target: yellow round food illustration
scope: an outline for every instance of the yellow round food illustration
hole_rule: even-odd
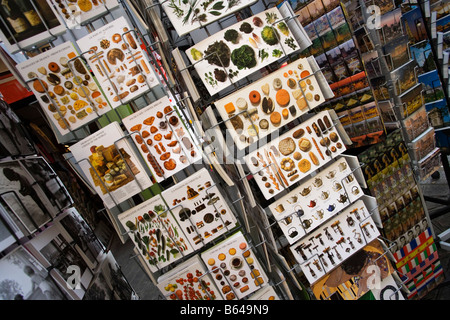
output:
[[[231,248],[230,250],[229,248],[229,254],[232,255],[236,254],[236,249],[235,248]]]
[[[86,12],[90,11],[92,8],[92,4],[90,0],[78,0],[78,5],[81,11]]]
[[[211,266],[215,264],[215,260],[212,258],[211,257],[208,261],[208,264]]]
[[[222,261],[225,260],[226,257],[225,254],[221,253],[220,255],[219,253],[218,259]]]

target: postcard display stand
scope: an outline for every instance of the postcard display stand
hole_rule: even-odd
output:
[[[177,2],[120,1],[127,15],[108,23],[106,19],[117,6],[114,0],[109,8],[106,3],[103,13],[93,14],[80,23],[90,33],[74,42],[75,51],[69,46],[54,51],[66,54],[55,61],[58,53],[43,53],[23,64],[23,76],[35,92],[55,132],[63,135],[77,127],[85,131],[81,138],[75,133],[70,141],[74,166],[82,179],[104,202],[106,211],[122,241],[128,235],[134,243],[136,256],[150,278],[166,299],[181,300],[208,299],[288,299],[309,298],[304,283],[312,287],[360,254],[369,256],[362,273],[375,264],[385,270],[380,278],[393,292],[379,298],[404,298],[400,292],[405,281],[392,272],[390,248],[381,237],[382,219],[377,198],[363,194],[367,180],[358,157],[342,154],[352,143],[349,131],[333,108],[323,108],[339,91],[342,99],[348,89],[360,106],[365,106],[366,119],[374,118],[370,143],[375,144],[384,134],[380,114],[372,104],[375,93],[372,89],[358,57],[352,54],[344,66],[349,80],[331,86],[317,58],[311,52],[316,44],[335,42],[350,52],[355,46],[347,45],[349,31],[339,2],[314,1],[308,5],[311,21],[326,13],[319,26],[326,28],[312,38],[288,2],[278,8],[268,7],[263,1],[215,2],[208,10],[202,6],[205,14],[190,16],[195,8],[175,6]],[[176,49],[167,54],[167,48],[176,47],[163,28],[160,18],[153,16],[158,5],[176,29],[192,42],[191,32],[206,31],[209,37],[192,45],[184,53]],[[70,233],[54,228],[29,244],[29,250],[42,256],[42,265],[48,264],[49,245],[64,249],[73,239]],[[92,266],[100,264],[91,261],[83,275],[82,283],[95,283]],[[332,289],[350,299],[358,299],[343,282]],[[224,29],[217,19],[230,17],[231,12],[239,16],[238,22]],[[90,254],[74,244],[72,257],[80,256],[89,260]],[[98,120],[105,107],[120,120],[111,120],[107,112],[106,125]],[[171,68],[164,68],[164,56],[176,62],[175,78]],[[131,106],[128,116],[120,116],[116,108],[127,104]],[[360,294],[369,292],[366,283],[354,284]],[[217,23],[221,30],[211,36],[207,26]],[[96,122],[99,129],[91,134],[86,124]],[[414,239],[429,244],[429,232]],[[317,298],[330,295],[321,289],[313,292]],[[139,109],[135,101],[142,97],[147,106]],[[201,83],[196,86],[190,72],[198,74]],[[92,21],[101,22],[105,25],[93,31]],[[404,260],[398,258],[397,267],[410,267]],[[161,87],[167,97],[160,97],[155,89]],[[242,161],[221,163],[231,156]],[[222,143],[229,134],[231,144]],[[201,112],[206,122],[198,123]],[[355,103],[346,97],[346,106]],[[81,298],[77,291],[70,298]],[[139,32],[140,28],[149,32],[144,35]],[[261,74],[255,82],[250,79]],[[85,72],[88,66],[93,74]]]
[[[89,1],[70,4],[70,8],[60,1],[37,1],[26,3],[27,11],[23,16],[19,11],[17,21],[7,19],[2,10],[1,25],[2,38],[11,53],[22,51],[27,60],[17,65],[17,71],[34,94],[42,109],[42,113],[60,143],[79,144],[78,171],[81,183],[85,180],[93,192],[103,197],[106,212],[116,204],[147,188],[152,184],[148,169],[139,160],[132,144],[130,136],[125,135],[122,128],[110,118],[120,118],[117,107],[127,104],[135,108],[134,100],[154,91],[160,84],[159,76],[162,72],[147,48],[143,49],[138,41],[139,35],[123,16],[108,24],[107,17],[114,18],[112,11],[122,7],[118,1],[110,0],[93,3]],[[73,205],[73,201],[61,181],[44,158],[32,153],[2,158],[1,226],[10,235],[1,242],[2,266],[11,270],[11,265],[16,265],[17,271],[10,280],[16,282],[18,290],[5,293],[4,299],[138,299],[114,258]],[[87,49],[76,43],[59,39],[60,35],[80,27],[91,33],[81,43],[90,45]],[[32,57],[28,57],[43,41],[49,42],[51,48]],[[87,127],[95,122],[98,127],[105,127],[89,139],[90,132]],[[193,149],[186,142],[188,134],[180,132],[180,141],[190,153]],[[73,264],[79,266],[80,278],[71,278],[70,273],[78,270],[66,269]],[[1,6],[21,10],[14,1],[5,1]],[[102,22],[106,26],[93,32],[93,22]],[[177,124],[170,123],[180,131],[181,123],[175,112],[170,115],[176,118]],[[38,275],[46,280],[40,282],[30,285]],[[116,190],[126,184],[128,193]],[[88,144],[97,137],[96,145]]]
[[[366,39],[372,46],[371,58],[365,62],[376,66],[372,75],[383,79],[386,99],[378,102],[386,106],[385,112],[390,112],[393,116],[390,121],[390,132],[384,142],[368,149],[359,155],[360,161],[364,163],[362,168],[368,185],[369,192],[376,198],[383,227],[382,234],[390,244],[389,248],[394,257],[393,261],[400,275],[409,299],[418,299],[443,280],[443,272],[436,250],[429,216],[419,182],[428,177],[440,167],[440,152],[435,143],[435,130],[429,123],[426,110],[426,99],[428,91],[422,88],[428,84],[422,82],[430,65],[423,62],[417,53],[419,46],[408,46],[408,37],[414,37],[418,30],[412,31],[408,22],[415,13],[415,6],[410,7],[406,4],[396,9],[393,3],[383,7],[380,27],[369,30],[365,33]],[[349,6],[363,19],[367,19],[366,8],[370,3],[357,2]],[[414,18],[420,19],[420,11]],[[397,195],[396,199],[392,199],[392,194]],[[433,73],[432,68],[427,73]]]

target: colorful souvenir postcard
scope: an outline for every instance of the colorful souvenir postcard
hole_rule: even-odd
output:
[[[309,233],[363,195],[362,189],[352,173],[352,169],[344,157],[338,159],[325,167],[314,177],[304,181],[302,184],[281,198],[269,205],[269,209],[291,245]]]
[[[428,129],[411,142],[412,147],[411,147],[415,160],[418,161],[420,160],[432,151],[433,151],[436,146],[435,133],[434,129],[433,127],[429,127]]]
[[[405,34],[407,34],[411,43],[417,43],[428,38],[425,23],[423,19],[422,13],[419,7],[415,6],[417,7],[407,12],[403,13],[402,17],[403,27],[405,31]]]
[[[413,140],[423,132],[429,127],[429,122],[426,108],[422,107],[412,114],[407,118],[405,120],[401,120],[405,123],[403,124],[406,129],[406,130],[409,140]]]
[[[382,74],[381,70],[380,59],[376,50],[372,50],[374,51],[367,52],[362,55],[362,60],[363,60],[366,71],[369,78],[370,79],[378,77]]]
[[[312,290],[316,298],[322,300],[357,300],[370,290],[373,285],[373,267],[380,271],[376,274],[380,277],[380,280],[387,280],[395,270],[385,253],[384,249],[378,240],[373,240],[362,249],[352,256],[352,263],[355,268],[353,269],[346,268],[342,265],[336,269],[330,272],[312,286]]]
[[[351,13],[352,14],[348,14],[348,21],[354,31],[358,30],[360,28],[364,25],[365,22],[363,16],[361,6],[358,0],[351,0],[347,2],[342,4],[345,9],[347,13]]]
[[[423,41],[414,45],[410,46],[411,58],[416,60],[419,67],[418,73],[419,75],[436,69],[436,65],[434,61],[433,56],[431,45],[429,41]]]
[[[329,161],[345,151],[345,147],[328,111],[323,111],[258,149],[249,153],[244,159],[256,182],[265,198],[269,199],[324,165]]]
[[[0,300],[59,300],[64,300],[67,298],[51,277],[48,272],[37,259],[32,256],[29,252],[22,247],[19,247],[0,259],[0,283],[3,289],[0,295]]]
[[[442,86],[437,70],[434,70],[427,73],[418,76],[418,81],[424,85],[424,92],[423,92],[425,103],[427,103],[443,99],[444,98],[444,94]]]
[[[178,225],[176,220],[171,214],[167,206],[160,195],[156,195],[151,198],[119,215],[118,218],[130,237],[143,258],[148,262],[148,266],[152,272],[156,272],[193,252],[193,248],[182,229]]]
[[[303,272],[308,281],[312,284],[342,263],[374,239],[376,239],[380,234],[368,208],[363,200],[359,200],[349,206],[337,216],[327,222],[311,233],[311,236],[299,241],[291,246],[291,251],[297,261],[298,261]]]
[[[123,119],[123,123],[128,131],[132,133],[132,138],[149,167],[153,173],[157,182],[163,181],[181,170],[198,161],[202,158],[201,153],[198,148],[198,143],[191,136],[180,117],[176,108],[172,104],[167,96],[164,97],[137,111],[131,115]]]
[[[444,32],[444,33],[450,30],[450,15],[447,15],[442,18],[437,20],[436,21],[436,32]]]
[[[303,58],[295,61],[259,80],[254,82],[214,103],[238,148],[242,149],[263,138],[295,119],[318,106],[325,101],[323,94],[308,60]]]
[[[101,92],[95,80],[90,74],[82,59],[77,58],[77,53],[75,48],[71,42],[67,42],[55,47],[17,65],[17,68],[23,77],[28,82],[31,89],[35,95],[48,119],[51,121],[60,134],[64,135],[87,124],[106,112],[111,110],[106,98]]]
[[[390,42],[383,47],[384,52],[386,61],[389,69],[391,71],[401,66],[406,63],[410,60],[408,49],[408,36],[403,36],[394,41]]]
[[[159,277],[157,286],[158,288],[167,300],[222,300],[222,296],[215,285],[211,273],[209,273],[198,255],[196,255],[191,258],[176,266],[176,267]]]
[[[409,60],[411,61],[404,65],[400,68],[398,68],[391,73],[391,75],[397,95],[401,95],[402,94],[412,87],[417,84],[417,75],[416,71],[417,63],[415,60]]]
[[[344,59],[350,57],[354,57],[352,56],[358,55],[358,50],[356,47],[353,39],[351,39],[339,45],[339,48]]]
[[[153,184],[141,164],[131,145],[128,141],[118,123],[114,122],[71,146],[70,149],[82,172],[108,208],[111,208],[115,206],[150,187]]]
[[[95,0],[79,1],[47,0],[48,3],[53,6],[66,23],[69,29],[72,29],[88,22],[108,13],[119,6],[118,0]]]
[[[389,42],[394,40],[403,35],[403,30],[401,20],[402,13],[400,8],[396,9],[386,13],[381,16],[380,24],[380,28],[378,29],[378,33],[381,41],[383,45],[387,44]]]
[[[437,148],[434,150],[419,162],[419,174],[422,181],[428,178],[429,177],[436,171],[441,167],[441,155],[440,150],[441,149]]]
[[[6,17],[6,11],[2,10],[0,14],[3,21],[0,24],[0,37],[10,53],[16,53],[22,50],[30,49],[32,46],[44,44],[50,40],[66,32],[66,28],[63,21],[59,16],[53,7],[48,4],[46,0],[34,0],[33,2],[39,12],[39,17],[30,13],[27,18],[25,11],[23,18],[14,17],[14,19]],[[17,6],[17,1],[6,0],[2,2],[5,8],[10,7],[14,14],[19,12],[14,12],[20,10]],[[28,5],[31,5],[31,0],[24,0]],[[9,20],[11,22],[5,22]]]
[[[446,126],[450,125],[450,115],[448,107],[446,102],[445,99],[444,99],[426,104],[425,106],[429,116],[430,121],[432,126],[437,127]],[[432,115],[436,114],[436,118]]]
[[[424,99],[422,94],[423,92],[423,86],[420,82],[418,84],[399,96],[401,103],[400,110],[403,118],[407,117],[414,112],[424,105]]]
[[[164,198],[171,212],[175,217],[195,250],[200,248],[220,236],[229,231],[236,226],[236,219],[225,199],[219,191],[207,170],[204,168],[168,189],[162,192],[161,196]]]
[[[268,280],[252,248],[247,241],[240,231],[202,253],[201,256],[209,271],[211,272],[215,282],[225,300],[239,300],[256,291],[266,285]]]
[[[211,96],[219,92],[241,79],[291,53],[301,49],[285,21],[276,22],[284,18],[277,8],[271,8],[235,24],[218,32],[188,49],[186,53]]]
[[[365,26],[362,27],[354,31],[354,36],[358,45],[358,47],[360,50],[361,54],[366,52],[371,51],[374,49],[374,45],[371,39]]]
[[[141,48],[134,32],[124,17],[121,17],[98,29],[84,37],[79,39],[77,43],[83,53],[85,53],[84,57],[88,62],[109,101],[114,108],[119,106],[145,93],[155,86],[159,84],[159,82],[145,52]]]
[[[324,15],[318,18],[319,19],[314,20],[313,24],[315,28],[316,32],[318,36],[321,36],[327,32],[331,30],[331,26],[329,21],[327,17],[327,15]]]
[[[225,0],[216,1],[218,0],[200,1],[190,0],[186,1],[176,0],[169,0],[161,3],[162,7],[167,15],[179,36],[182,36],[188,33],[225,17],[255,3],[257,0],[243,0],[241,1]]]

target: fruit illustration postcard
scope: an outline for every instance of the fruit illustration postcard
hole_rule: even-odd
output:
[[[126,211],[118,216],[119,220],[129,234],[130,237],[143,258],[148,262],[148,266],[151,272],[156,272],[193,252],[192,248],[183,232],[173,217],[168,210],[163,200],[159,195],[155,196],[136,206]]]
[[[217,286],[226,300],[239,300],[260,289],[267,284],[267,278],[265,273],[255,255],[254,250],[250,246],[243,234],[239,231],[234,235],[219,243],[210,249],[202,253],[201,256],[208,269],[211,273]]]
[[[121,17],[98,29],[84,37],[79,39],[77,43],[97,78],[105,94],[113,107],[117,107],[145,93],[160,83],[146,54],[141,48],[134,32],[124,17]]]
[[[71,42],[66,42],[55,47],[17,65],[17,69],[28,83],[47,117],[62,136],[72,131],[85,125],[94,120],[101,115],[111,110],[107,100],[100,90],[95,80],[91,75],[82,60],[83,59],[77,58],[77,53],[75,48]]]
[[[70,147],[72,153],[78,164],[92,186],[102,199],[107,207],[111,208],[117,205],[151,186],[152,182],[142,166],[138,158],[117,122],[113,122],[102,129],[94,133],[80,141]]]
[[[170,188],[162,192],[162,196],[170,208],[171,213],[175,216],[187,237],[195,249],[199,249],[214,239],[231,230],[236,224],[236,219],[223,196],[215,185],[207,169],[203,168],[197,172]]]
[[[167,300],[222,300],[222,297],[208,271],[199,256],[200,255],[196,255],[191,258],[176,266],[176,267],[159,277],[156,284]]]
[[[170,102],[169,98],[166,96],[123,119],[123,123],[129,132],[132,133],[132,138],[154,175],[157,182],[163,181],[169,177],[202,159],[201,151],[198,148],[198,143],[192,137],[181,119],[175,106]]]

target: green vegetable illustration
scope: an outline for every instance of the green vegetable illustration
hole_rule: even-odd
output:
[[[272,27],[268,26],[265,26],[261,32],[261,36],[264,42],[265,42],[269,45],[275,45],[279,43],[279,39],[280,37],[276,29]]]
[[[203,55],[200,51],[194,48],[191,49],[191,54],[194,60],[197,61],[201,59],[202,59]]]
[[[280,31],[281,32],[286,36],[289,36],[289,30],[285,22],[281,22],[277,24],[277,27]]]
[[[224,35],[224,39],[228,41],[234,43],[232,44],[237,44],[239,41],[240,34],[235,30],[234,29],[230,29],[226,31]]]
[[[231,59],[234,65],[240,70],[247,68],[251,68],[255,67],[257,63],[254,50],[250,46],[246,45],[244,45],[239,48],[235,49],[234,49],[231,55]]]

